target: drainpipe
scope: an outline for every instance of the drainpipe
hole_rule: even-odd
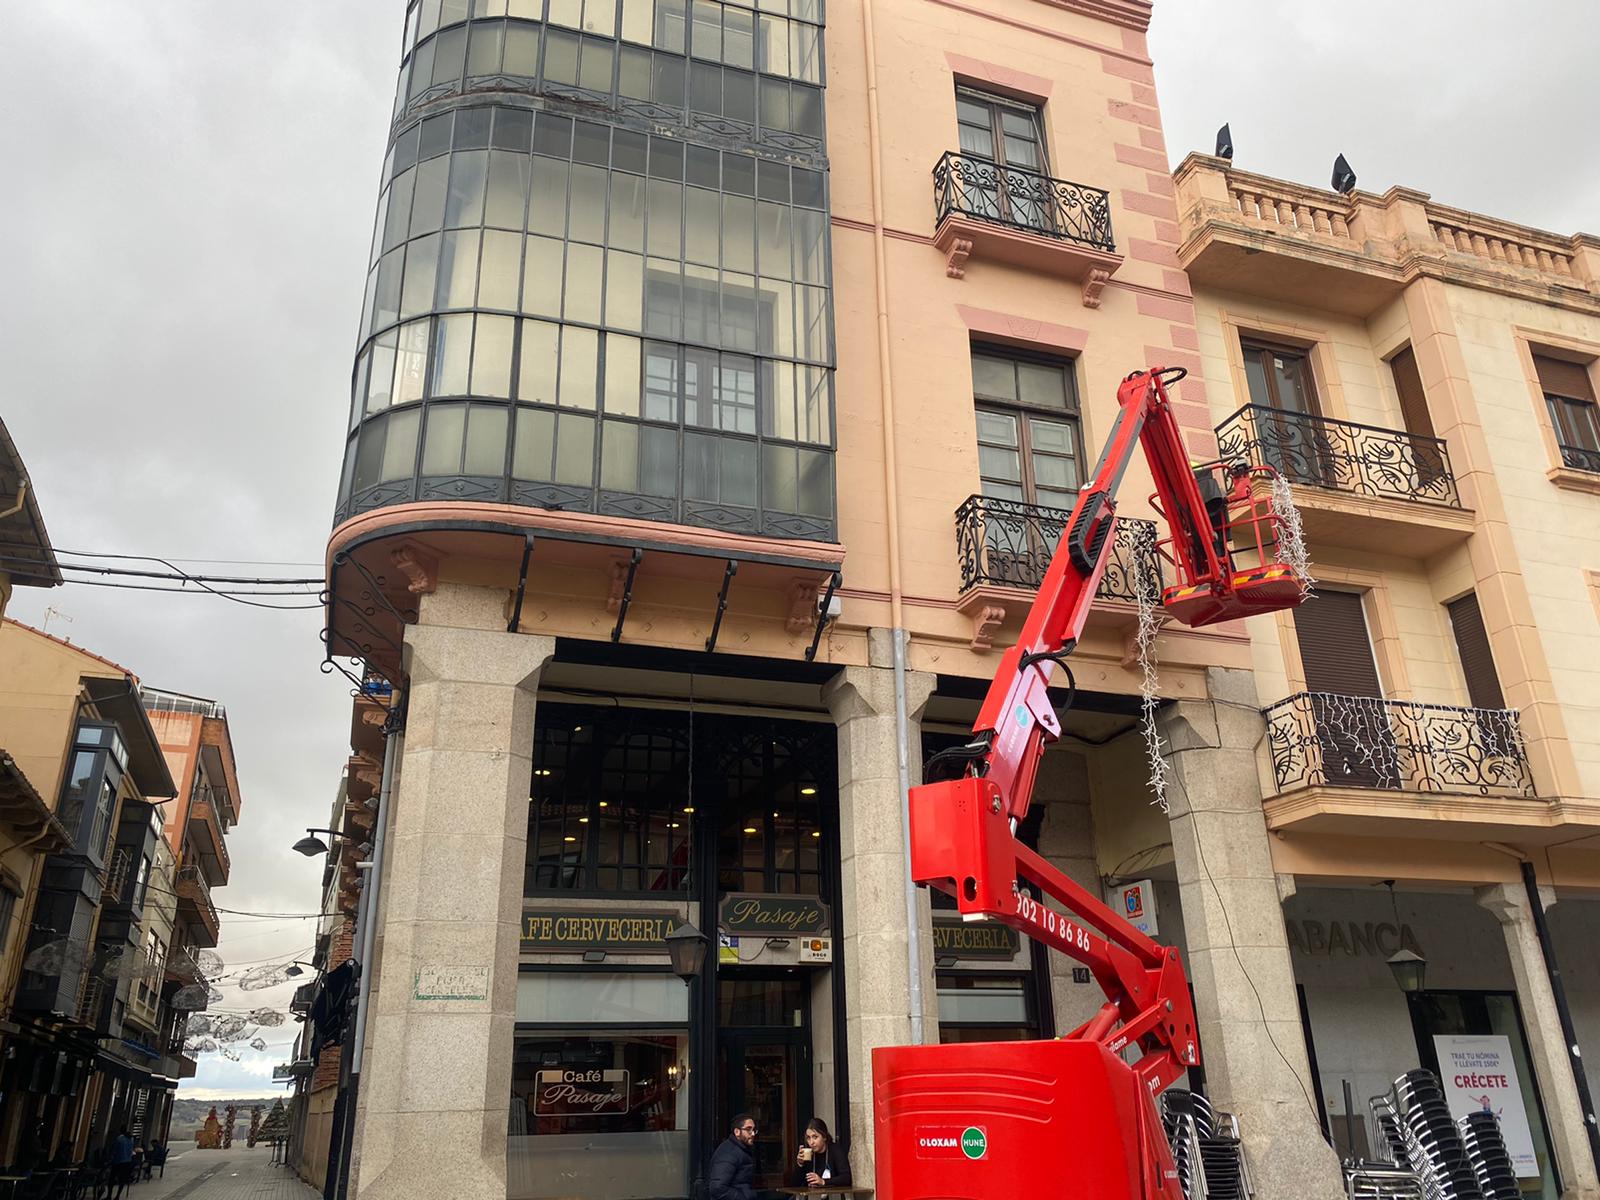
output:
[[[921,945],[916,886],[911,877],[909,791],[910,781],[906,679],[906,634],[903,617],[895,411],[893,393],[882,169],[882,147],[875,34],[874,0],[863,0],[863,25],[869,143],[877,343],[882,404],[889,581],[893,658],[898,786],[902,810],[902,839],[911,1038],[913,1045],[924,1042],[923,999],[921,973]]]
[[[1573,1079],[1580,1103],[1592,1158],[1597,1170],[1600,1170],[1600,1130],[1582,1062],[1562,976],[1549,930],[1533,864],[1524,858],[1519,865],[1555,1004]]]
[[[348,1192],[355,1120],[374,967],[373,958],[379,898],[384,861],[390,798],[406,700],[402,693],[386,724],[386,744],[377,806],[375,814],[372,859],[357,866],[366,872],[362,894],[362,918],[358,932],[360,973],[349,1078],[337,1193],[338,1200],[345,1200]]]

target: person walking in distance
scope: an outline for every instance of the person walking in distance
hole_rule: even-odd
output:
[[[120,1128],[118,1134],[111,1144],[107,1160],[111,1169],[110,1183],[114,1186],[109,1200],[121,1200],[133,1178],[134,1143],[126,1124]]]
[[[758,1193],[755,1187],[756,1161],[754,1146],[758,1130],[755,1120],[750,1114],[738,1114],[732,1119],[730,1135],[717,1148],[710,1161],[709,1182],[710,1200],[757,1200]]]
[[[830,1185],[837,1187],[849,1187],[852,1183],[851,1169],[845,1151],[836,1144],[825,1121],[819,1117],[813,1117],[805,1128],[804,1141],[796,1156],[793,1185],[820,1188]]]

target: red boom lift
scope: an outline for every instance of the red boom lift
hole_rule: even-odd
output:
[[[1118,388],[1119,415],[1092,479],[1082,491],[1016,643],[1004,655],[975,725],[973,741],[930,760],[928,774],[950,771],[957,776],[910,789],[912,877],[951,895],[965,918],[998,920],[1086,965],[1109,999],[1094,1018],[1061,1039],[1043,1042],[977,1043],[880,1048],[873,1052],[878,1189],[883,1200],[1184,1200],[1153,1097],[1199,1062],[1195,1017],[1178,953],[1153,941],[1015,837],[1015,829],[1027,812],[1041,755],[1061,734],[1060,718],[1047,693],[1053,669],[1063,667],[1083,631],[1113,540],[1117,489],[1138,442],[1149,460],[1156,488],[1152,501],[1170,529],[1157,546],[1179,581],[1160,596],[1167,613],[1191,626],[1292,607],[1303,598],[1304,578],[1280,556],[1278,518],[1257,482],[1274,474],[1269,467],[1216,463],[1191,468],[1165,388],[1185,374],[1176,368],[1135,372]],[[1262,565],[1239,569],[1233,561],[1229,540],[1258,547]],[[1066,914],[1035,899],[1025,884],[1034,885]],[[1141,1054],[1130,1066],[1123,1056],[1131,1047]]]

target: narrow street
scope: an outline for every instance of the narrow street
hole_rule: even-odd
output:
[[[298,1179],[290,1169],[271,1162],[271,1151],[267,1148],[247,1149],[241,1144],[225,1151],[196,1151],[191,1143],[177,1143],[167,1164],[164,1176],[136,1184],[127,1194],[135,1200],[316,1200],[318,1193]]]

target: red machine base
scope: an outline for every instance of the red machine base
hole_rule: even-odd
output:
[[[1094,1042],[1058,1040],[1042,1042],[971,1043],[883,1048],[873,1050],[877,1194],[883,1200],[1147,1200],[1152,1196],[1182,1197],[1151,1096],[1144,1094],[1132,1069]]]

